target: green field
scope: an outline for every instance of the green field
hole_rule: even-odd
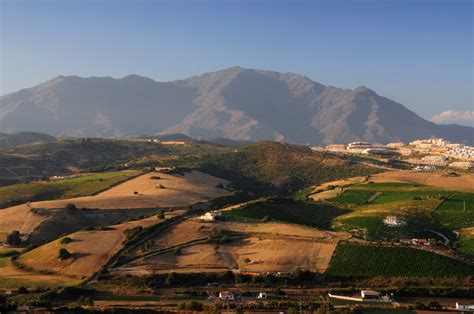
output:
[[[83,176],[75,178],[57,181],[47,181],[27,183],[18,184],[2,187],[0,187],[0,208],[3,208],[31,201],[35,201],[65,198],[70,198],[96,194],[110,187],[140,174],[140,171],[121,171],[102,173]]]
[[[370,277],[381,276],[409,276],[432,277],[462,277],[474,275],[474,267],[437,254],[406,247],[385,247],[369,246],[349,244],[340,244],[336,249],[327,272],[328,274],[344,276],[366,276]]]
[[[440,224],[447,228],[454,229],[458,229],[463,228],[470,227],[474,226],[474,193],[455,193],[446,200],[434,211],[433,216]]]
[[[349,232],[356,236],[373,241],[396,241],[402,238],[423,237],[441,239],[426,229],[443,232],[443,226],[434,221],[431,215],[436,208],[452,195],[453,191],[446,191],[426,186],[404,183],[365,183],[350,186],[340,195],[328,201],[342,208],[350,208],[352,212],[336,218],[332,225],[335,230]],[[387,215],[397,215],[409,223],[404,227],[390,227],[385,225],[383,221]],[[469,219],[464,222],[470,225]]]
[[[295,201],[288,199],[273,199],[271,200],[249,204],[243,208],[231,211],[224,212],[223,215],[236,220],[249,222],[260,221],[266,217],[272,220],[276,221],[300,224],[329,230],[332,220],[336,217],[344,214],[348,212],[347,210],[338,208],[325,204],[310,202]]]
[[[471,256],[474,257],[474,233],[461,232],[460,238],[457,242],[457,250],[463,253]]]

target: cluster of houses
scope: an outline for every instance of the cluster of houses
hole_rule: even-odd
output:
[[[449,167],[461,169],[469,169],[474,167],[474,147],[456,143],[451,143],[443,138],[431,138],[412,141],[408,145],[402,142],[389,143],[386,145],[360,141],[350,143],[346,145],[342,144],[330,144],[324,147],[311,147],[316,151],[325,151],[337,153],[350,154],[392,155],[396,154],[404,156],[410,156],[419,153],[423,155],[429,155],[422,158],[412,158],[405,161],[415,166],[426,166]],[[448,158],[455,159],[449,163]]]

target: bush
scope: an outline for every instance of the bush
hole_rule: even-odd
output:
[[[63,248],[62,247],[59,251],[59,252],[58,256],[60,260],[62,260],[69,259],[72,255],[67,249]]]
[[[165,189],[165,186],[162,184],[160,184],[159,187],[161,189]]]
[[[173,254],[177,256],[181,255],[182,252],[180,247],[178,247],[174,249]]]
[[[162,212],[159,213],[155,216],[159,219],[165,219],[165,214]]]
[[[72,203],[68,203],[65,207],[66,210],[75,210],[77,209],[76,205]]]
[[[6,239],[6,243],[10,245],[17,245],[21,244],[21,241],[20,232],[16,230],[14,230],[8,235]]]
[[[203,311],[203,304],[197,301],[190,301],[188,302],[179,304],[178,308],[179,310],[194,311]]]
[[[65,237],[61,239],[60,242],[62,244],[67,244],[72,242],[72,239],[69,237]]]

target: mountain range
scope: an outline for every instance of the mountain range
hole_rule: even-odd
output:
[[[59,76],[34,87],[9,94],[0,97],[0,132],[12,133],[24,130],[47,133],[56,136],[111,136],[182,133],[195,138],[226,138],[245,141],[272,140],[315,145],[334,143],[344,143],[361,140],[382,143],[398,141],[406,142],[419,138],[442,137],[455,142],[474,144],[474,128],[456,125],[438,125],[422,118],[402,105],[378,94],[367,87],[359,87],[353,90],[322,85],[302,75],[233,67],[219,71],[168,82],[158,82],[146,77],[131,75],[118,79],[107,77],[95,77]]]

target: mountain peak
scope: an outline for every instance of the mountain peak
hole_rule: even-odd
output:
[[[199,138],[230,138],[236,140],[281,140],[294,143],[310,143],[316,145],[331,143],[344,143],[360,140],[379,142],[401,141],[408,142],[417,138],[437,136],[456,142],[472,143],[472,127],[439,126],[423,119],[400,104],[380,96],[364,85],[352,90],[321,85],[302,75],[244,68],[236,65],[228,68],[178,81],[166,82],[157,82],[149,78],[133,74],[118,79],[109,77],[95,77],[59,76],[35,87],[0,97],[0,132],[12,132],[30,129],[49,133],[56,136],[112,136],[119,133],[129,135],[166,132],[171,133],[180,133]]]

